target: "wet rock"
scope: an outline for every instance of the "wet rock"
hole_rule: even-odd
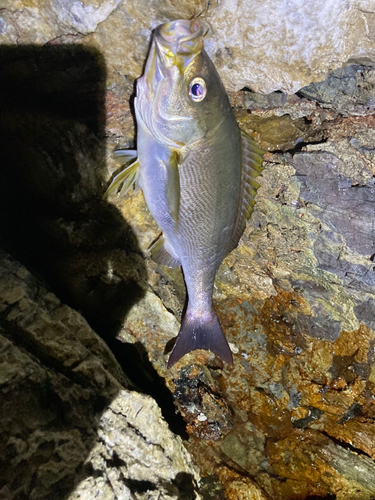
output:
[[[290,115],[286,114],[279,116],[261,116],[242,111],[238,113],[237,117],[240,127],[248,133],[256,133],[257,137],[261,137],[261,143],[263,150],[280,151],[294,150],[299,144],[313,139],[320,140],[323,136],[320,131],[312,130],[306,122],[304,118],[299,118],[295,120],[291,119]]]
[[[374,208],[375,194],[375,186],[374,179],[370,178],[367,182],[358,184],[341,173],[344,170],[340,161],[334,154],[324,153],[313,153],[311,158],[308,154],[302,153],[294,156],[293,161],[297,178],[301,183],[300,196],[304,202],[316,205],[318,210],[322,210],[321,220],[327,227],[328,236],[323,234],[321,240],[315,243],[315,255],[323,266],[333,269],[332,257],[324,257],[324,247],[331,247],[336,244],[337,248],[344,243],[350,249],[365,255],[372,254],[374,238],[374,229],[372,224],[375,214]],[[363,275],[368,274],[366,269],[350,269],[350,263],[347,269],[342,270],[341,277],[348,273],[359,273]],[[314,164],[314,174],[309,176],[312,164]],[[343,235],[344,241],[339,241],[339,235]],[[324,242],[324,238],[330,238],[330,240]]]
[[[267,500],[267,498],[260,488],[249,478],[234,471],[221,467],[218,471],[220,478],[223,483],[226,497],[229,500],[241,499],[252,500]]]
[[[263,94],[255,92],[245,87],[242,91],[237,94],[235,103],[237,104],[241,103],[242,107],[249,111],[263,109],[277,108],[285,106],[288,99],[288,95],[280,91],[267,94]]]
[[[55,292],[80,311],[110,345],[122,368],[78,313],[63,305],[41,285],[31,299],[22,282],[34,290],[33,279],[22,266],[3,289],[5,305],[1,322],[7,368],[0,372],[10,401],[18,401],[14,409],[5,408],[2,457],[6,467],[1,493],[16,498],[79,498],[194,498],[198,477],[180,441],[169,432],[154,401],[128,388],[136,386],[156,398],[171,428],[186,439],[185,446],[210,480],[200,482],[202,497],[293,499],[320,498],[364,499],[372,497],[375,377],[374,362],[374,220],[375,124],[373,113],[374,10],[370,2],[293,2],[269,3],[219,2],[119,2],[3,1],[0,20],[0,58],[2,63],[0,125],[6,169],[1,169],[0,198],[5,216],[0,221],[2,243],[33,266]],[[241,126],[259,140],[267,152],[254,212],[237,249],[226,258],[217,275],[213,300],[236,360],[231,370],[207,350],[190,353],[168,372],[165,366],[184,308],[185,290],[182,274],[154,264],[147,250],[159,233],[140,193],[107,202],[100,200],[108,179],[120,168],[112,158],[113,148],[135,146],[132,101],[135,79],[141,74],[152,28],[164,20],[197,17],[207,28],[206,47],[222,76]],[[172,393],[188,427],[175,414]]]
[[[367,301],[362,303],[354,308],[354,312],[359,320],[371,328],[375,330],[375,301],[370,297]]]
[[[225,500],[224,492],[221,484],[219,480],[216,476],[208,476],[202,478],[200,482],[200,490],[199,490],[203,500]]]
[[[256,139],[264,150],[275,152],[280,151],[284,152],[288,151],[292,154],[302,150],[306,144],[314,143],[319,144],[326,142],[332,125],[340,120],[340,115],[334,111],[320,106],[317,102],[308,100],[296,94],[288,95],[282,98],[274,98],[285,94],[279,93],[274,93],[267,95],[259,94],[243,89],[235,94],[232,98],[235,113],[240,126]]]
[[[333,444],[329,439],[315,432],[310,431],[303,434],[300,430],[295,432],[286,439],[275,443],[269,443],[270,466],[274,473],[288,476],[287,481],[281,485],[277,494],[289,498],[304,498],[314,495],[318,497],[323,496],[327,483],[337,499],[351,498],[356,499],[371,499],[374,493],[372,478],[374,471],[374,465],[373,461],[341,446]],[[298,474],[294,474],[293,470],[299,470]]]
[[[155,401],[148,396],[136,392],[105,343],[94,332],[81,315],[64,304],[41,284],[28,270],[1,251],[0,281],[0,494],[3,499],[98,498],[114,499],[129,497],[140,499],[146,494],[168,499],[177,498],[192,500],[199,497],[196,492],[199,477],[180,439],[172,434]]]
[[[167,342],[177,334],[178,324],[167,327],[172,318],[168,310],[179,316],[183,303],[182,283],[171,276],[165,282],[168,272],[148,261],[148,270],[152,285],[162,301],[149,296],[145,310],[129,316],[122,334],[129,342],[139,340],[147,347],[150,359],[171,390],[175,390],[190,432],[200,437],[185,443],[195,459],[211,475],[217,474],[217,462],[221,461],[242,471],[241,479],[229,476],[224,491],[242,491],[249,477],[254,477],[269,498],[279,499],[334,495],[341,488],[346,493],[354,491],[354,480],[329,469],[334,479],[312,484],[308,472],[284,483],[285,469],[275,475],[270,441],[276,446],[289,436],[292,440],[296,431],[310,433],[314,430],[317,442],[326,442],[331,454],[341,454],[339,442],[355,438],[362,450],[369,450],[373,432],[364,423],[373,418],[372,396],[374,392],[372,365],[374,332],[360,323],[363,319],[370,326],[371,305],[374,298],[370,289],[372,262],[370,253],[372,229],[360,241],[357,228],[370,223],[366,207],[372,211],[371,193],[372,157],[367,149],[372,135],[372,122],[365,117],[363,121],[348,119],[334,119],[327,129],[327,141],[311,146],[293,155],[268,154],[254,213],[238,248],[227,257],[218,273],[214,295],[215,305],[227,336],[233,348],[235,363],[233,370],[227,370],[208,352],[194,352],[183,358],[170,374],[164,369],[168,353]],[[204,390],[209,394],[219,380],[220,391],[232,412],[233,427],[221,435],[217,434],[217,444],[203,444],[206,431],[198,417],[206,416],[199,405],[190,414],[186,405],[199,394],[199,384],[194,375],[205,363],[211,373]],[[139,237],[143,251],[158,234],[146,211],[139,217],[143,200],[132,195],[126,201],[115,200]],[[346,201],[344,190],[363,190],[364,196],[359,199],[366,209],[348,222],[348,213],[352,213],[352,204]],[[294,467],[309,470],[322,455],[315,454],[313,442],[308,441],[312,451],[308,461],[296,459]],[[354,139],[359,143],[350,163],[344,161]],[[288,460],[287,449],[281,447],[280,456]],[[145,317],[152,318],[150,325],[142,325]],[[362,484],[358,498],[367,490]],[[343,140],[340,151],[333,147]],[[343,139],[349,131],[351,139]],[[326,470],[322,466],[317,477]]]
[[[173,380],[175,386],[174,397],[181,413],[187,423],[187,431],[200,439],[217,441],[221,439],[231,430],[233,426],[231,413],[225,400],[224,400],[211,375],[207,368],[192,365],[184,368],[180,370],[178,378]]]

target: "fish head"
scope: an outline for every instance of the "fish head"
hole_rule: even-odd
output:
[[[212,113],[215,106],[219,105],[218,98],[218,87],[225,94],[219,77],[211,61],[205,52],[203,46],[203,27],[195,21],[177,20],[160,25],[154,30],[152,42],[145,68],[144,75],[137,81],[137,93],[136,102],[137,120],[141,119],[148,129],[159,142],[175,148],[186,146],[204,137],[210,127],[209,122],[213,120]]]

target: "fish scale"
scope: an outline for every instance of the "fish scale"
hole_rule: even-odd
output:
[[[214,239],[213,244],[217,253],[219,253],[223,250],[217,247],[218,232],[211,225],[215,225],[215,218],[218,194],[216,187],[212,181],[213,171],[204,164],[200,169],[198,163],[193,161],[188,164],[185,164],[181,176],[181,189],[182,193],[186,193],[186,198],[181,198],[181,216],[186,214],[186,228],[189,228],[188,241],[192,243],[195,254],[206,252],[210,245],[210,239]],[[221,225],[225,224],[222,220]],[[209,232],[212,228],[215,230]]]
[[[189,239],[192,243],[197,240],[204,238],[204,242],[207,238],[205,234],[201,235],[200,229],[208,222],[212,221],[213,209],[216,203],[216,194],[214,190],[210,188],[210,174],[208,170],[200,175],[193,175],[197,171],[201,172],[203,169],[196,169],[197,163],[195,162],[191,165],[184,165],[184,169],[181,178],[181,190],[187,194],[181,200],[181,217],[184,217],[186,221],[186,229],[190,229]],[[196,196],[200,188],[208,194],[201,196]]]

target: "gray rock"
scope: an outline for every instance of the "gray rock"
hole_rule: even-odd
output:
[[[196,492],[199,477],[179,437],[172,434],[153,398],[134,391],[108,347],[94,332],[79,313],[64,305],[20,264],[1,251],[0,258],[0,497],[9,500],[86,499],[179,499],[192,500],[199,497]]]
[[[213,491],[204,490],[205,498],[265,498],[262,489],[273,499],[337,496],[338,500],[371,498],[374,492],[367,479],[374,473],[370,460],[355,453],[350,446],[373,457],[374,329],[373,219],[374,129],[373,112],[374,10],[371,0],[326,2],[322,0],[266,2],[224,0],[220,2],[83,0],[2,0],[0,14],[0,67],[2,166],[0,170],[1,241],[39,272],[61,299],[66,297],[110,343],[125,368],[133,382],[152,391],[162,404],[175,391],[194,437],[184,444],[210,477]],[[153,400],[134,389],[108,349],[79,314],[63,304],[12,258],[0,261],[1,394],[0,496],[17,499],[94,498],[124,499],[199,498],[196,487],[199,478],[183,445],[169,430]],[[224,262],[215,285],[214,302],[234,353],[235,365],[230,370],[207,351],[191,353],[168,373],[166,361],[184,304],[185,290],[181,273],[163,270],[147,259],[147,247],[160,234],[139,194],[130,193],[126,199],[101,201],[107,179],[119,169],[112,159],[112,149],[135,144],[131,102],[135,79],[141,74],[152,30],[160,21],[196,17],[207,27],[206,46],[229,91],[232,102],[255,138],[260,134],[266,149],[292,153],[267,155],[253,214],[238,248]],[[326,82],[303,90],[305,98],[289,94],[320,80],[350,60],[354,63],[329,76]]]
[[[316,153],[301,153],[294,156],[293,164],[296,169],[296,177],[301,183],[300,197],[307,203],[311,204],[312,208],[316,207],[316,213],[326,225],[328,230],[343,236],[345,242],[349,249],[356,251],[363,255],[373,254],[375,237],[373,222],[375,215],[375,186],[373,177],[367,183],[358,185],[342,174],[343,168],[342,162],[334,155],[326,152],[318,152]],[[317,242],[317,252],[321,256],[323,246]],[[324,264],[329,265],[329,259]],[[336,246],[341,244],[337,241]]]
[[[354,64],[354,65],[345,66],[334,71],[322,82],[312,83],[300,89],[298,93],[304,97],[318,102],[344,115],[355,114],[371,113],[375,112],[375,74],[373,66],[363,66]]]
[[[369,298],[366,302],[361,303],[354,308],[354,311],[359,321],[361,321],[375,331],[375,301],[373,298]]]

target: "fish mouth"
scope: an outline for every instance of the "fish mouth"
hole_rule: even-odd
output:
[[[203,28],[197,21],[177,20],[160,25],[154,30],[154,37],[157,51],[161,64],[168,67],[175,66],[183,73],[193,60],[203,49]]]
[[[200,53],[203,46],[203,42],[202,38],[203,34],[203,28],[197,21],[181,20],[177,20],[163,24],[156,28],[155,33],[155,37],[158,43],[164,48],[176,54]]]

